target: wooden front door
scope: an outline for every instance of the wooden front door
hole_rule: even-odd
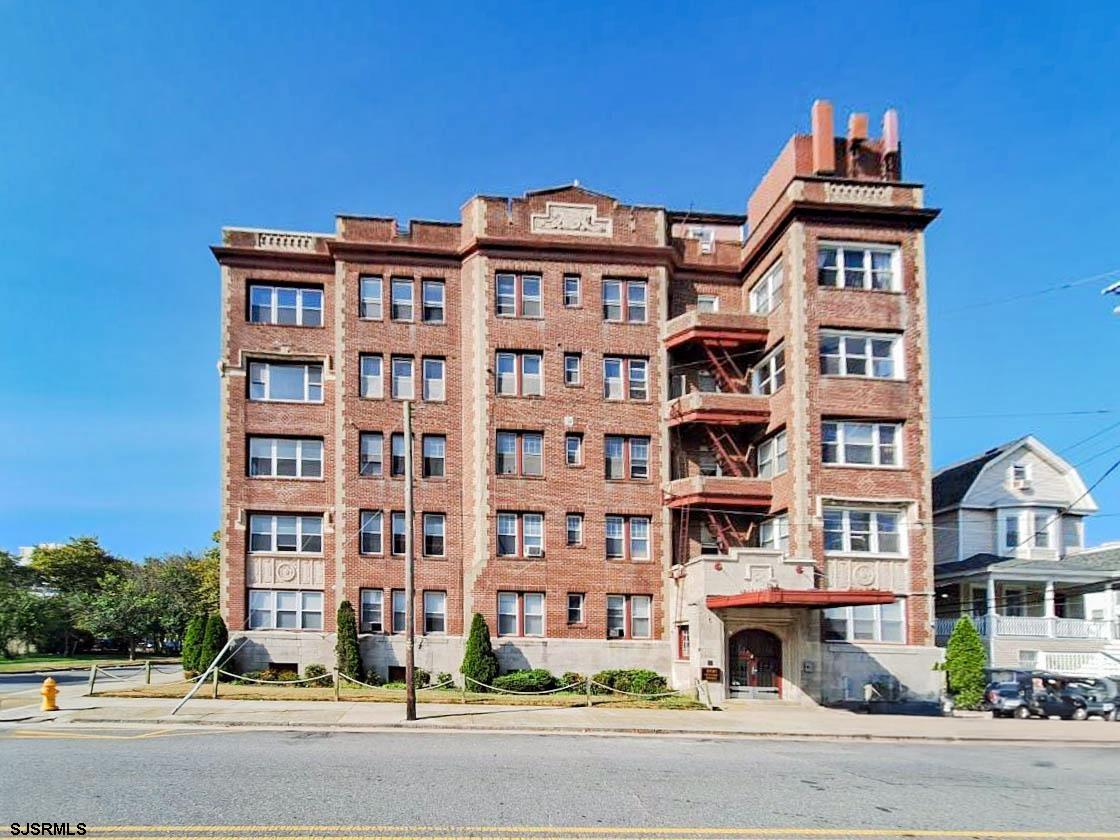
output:
[[[764,630],[749,629],[736,632],[729,641],[729,671],[731,695],[741,697],[780,697],[781,662],[782,658],[781,641],[773,634]]]

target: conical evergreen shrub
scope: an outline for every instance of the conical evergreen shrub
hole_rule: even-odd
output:
[[[336,667],[340,673],[359,681],[363,680],[363,669],[361,659],[357,623],[354,609],[348,600],[344,600],[339,605],[336,618]]]
[[[982,702],[986,681],[984,670],[987,663],[987,653],[982,639],[975,625],[968,616],[963,616],[956,622],[947,644],[945,666],[948,676],[948,687],[957,707],[967,709],[978,708]]]
[[[499,672],[499,665],[497,657],[492,648],[488,625],[481,613],[474,613],[460,671],[465,677],[487,685],[492,685]],[[486,691],[474,683],[467,682],[466,689],[470,691]]]

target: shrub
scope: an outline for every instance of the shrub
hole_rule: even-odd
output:
[[[332,675],[328,673],[326,667],[320,664],[314,663],[306,666],[302,677],[307,678],[319,677],[320,679],[304,683],[302,684],[309,687],[330,687],[334,684]]]
[[[967,709],[978,708],[982,702],[986,681],[984,670],[987,662],[987,654],[982,640],[972,620],[967,616],[963,616],[955,624],[946,647],[945,669],[948,674],[948,688],[957,707]]]
[[[213,661],[223,649],[228,639],[228,634],[224,622],[218,613],[210,613],[206,621],[205,630],[202,641],[199,647],[196,661],[197,671],[204,671]]]
[[[586,676],[578,672],[567,671],[559,678],[559,685],[566,687],[573,691],[583,689],[586,681]]]
[[[593,682],[609,687],[605,688],[595,685],[591,687],[594,694],[609,694],[609,688],[635,694],[654,694],[663,693],[668,690],[666,679],[655,672],[645,669],[610,669],[599,672],[592,677]]]
[[[431,682],[431,674],[425,669],[414,666],[414,682],[415,688],[419,689],[428,686]]]
[[[363,674],[358,637],[357,623],[354,610],[349,601],[345,600],[338,605],[337,616],[336,667],[340,673],[354,680],[362,681]]]
[[[474,613],[460,671],[464,677],[486,685],[491,685],[499,672],[499,664],[492,647],[488,626],[483,616],[479,613]],[[487,689],[467,681],[466,686],[469,691],[484,691]]]
[[[184,635],[181,654],[183,671],[189,674],[193,674],[199,671],[198,661],[201,644],[205,631],[207,618],[205,614],[196,614],[189,621]]]
[[[455,687],[453,675],[447,672],[439,672],[435,679],[435,684],[449,689]]]
[[[510,691],[531,692],[545,691],[556,687],[556,679],[550,672],[544,669],[514,671],[495,678],[493,685],[498,688]]]

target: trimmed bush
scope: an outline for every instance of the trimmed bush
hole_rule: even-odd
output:
[[[481,613],[474,613],[460,671],[465,677],[486,685],[492,685],[499,672],[499,664],[492,647],[488,625]],[[465,687],[470,691],[486,691],[486,689],[473,683],[467,682]]]
[[[636,694],[658,694],[668,691],[666,679],[655,672],[645,669],[610,669],[599,672],[592,677],[593,682],[621,691]],[[609,694],[608,689],[593,684],[592,692],[598,694]]]
[[[586,676],[578,672],[567,671],[559,679],[559,686],[566,687],[573,691],[585,689]]]
[[[414,666],[414,680],[415,688],[420,689],[428,686],[431,682],[431,673],[422,668]]]
[[[946,647],[945,667],[948,677],[948,689],[954,700],[956,707],[964,709],[978,708],[982,702],[986,681],[984,670],[987,663],[987,655],[984,644],[970,617],[964,615],[955,624]]]
[[[336,667],[340,673],[355,680],[363,681],[363,674],[358,637],[357,621],[353,607],[348,600],[344,600],[339,605],[337,613]]]
[[[224,647],[228,639],[227,629],[220,615],[216,613],[211,613],[206,620],[205,630],[202,641],[199,647],[196,662],[196,670],[200,672],[208,668]]]
[[[452,674],[445,672],[441,672],[436,675],[435,684],[443,686],[445,688],[454,688],[454,679]]]
[[[203,614],[197,614],[188,621],[182,644],[181,659],[184,672],[191,674],[197,673],[200,669],[198,665],[198,661],[201,644],[205,631],[207,617]]]
[[[556,687],[556,679],[550,672],[544,669],[514,671],[498,677],[494,681],[493,685],[498,688],[510,691],[529,692],[545,691]]]
[[[332,675],[328,673],[327,669],[321,664],[314,663],[306,666],[302,677],[307,678],[318,677],[321,679],[301,684],[310,687],[331,687],[333,683]]]

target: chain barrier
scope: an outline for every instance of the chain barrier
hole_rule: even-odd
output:
[[[528,696],[534,696],[547,695],[569,690],[576,688],[583,688],[584,682],[573,683],[569,685],[542,691],[519,691],[501,688],[480,682],[469,677],[464,677],[465,681],[472,683],[478,686],[495,692],[513,695]]]
[[[339,679],[344,679],[352,683],[372,689],[390,691],[404,691],[407,689],[401,688],[392,688],[384,685],[378,686],[363,682],[342,673],[338,673]],[[434,685],[430,685],[417,688],[418,691],[437,689],[447,687],[454,687],[454,680],[450,679]]]
[[[243,675],[239,675],[219,669],[218,673],[237,680],[265,685],[292,685],[315,681],[331,680],[331,674],[326,674],[316,676],[290,680],[261,680]]]
[[[599,683],[594,680],[589,680],[590,684],[611,692],[644,699],[655,699],[679,695],[678,691],[672,691],[661,693],[655,693],[645,694],[629,692]]]

